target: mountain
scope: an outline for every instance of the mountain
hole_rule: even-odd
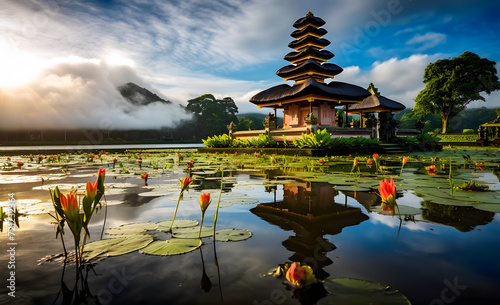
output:
[[[143,88],[134,83],[130,82],[117,87],[118,90],[125,99],[129,102],[134,105],[146,105],[150,104],[154,102],[159,102],[167,104],[171,104],[171,102],[163,99],[154,93],[145,88]]]

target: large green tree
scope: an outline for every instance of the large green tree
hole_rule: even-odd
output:
[[[188,124],[197,139],[203,139],[209,136],[224,134],[228,132],[227,125],[229,125],[232,121],[237,124],[239,119],[236,116],[238,109],[232,98],[226,97],[221,100],[216,99],[212,94],[206,94],[194,99],[189,100],[185,110],[192,112],[194,116],[193,121]]]
[[[480,95],[482,92],[489,94],[494,91],[500,89],[495,62],[481,57],[471,52],[467,51],[457,57],[450,59],[442,59],[428,65],[425,70],[423,83],[426,83],[426,87],[421,91],[415,99],[415,106],[413,111],[417,114],[440,114],[442,117],[442,133],[445,133],[450,120],[467,107],[470,102],[477,100],[485,101],[484,97]]]

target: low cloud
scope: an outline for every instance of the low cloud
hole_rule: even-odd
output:
[[[174,127],[182,121],[192,117],[186,112],[177,104],[152,103],[146,106],[135,106],[124,100],[115,87],[126,82],[133,82],[139,85],[155,91],[151,86],[136,74],[133,68],[128,66],[110,66],[104,61],[97,59],[88,59],[71,56],[67,58],[61,58],[50,61],[47,67],[40,72],[37,78],[22,86],[0,88],[0,99],[2,107],[0,114],[0,129],[106,129],[110,130],[137,129],[155,129],[163,127]]]

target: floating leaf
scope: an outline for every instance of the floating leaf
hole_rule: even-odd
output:
[[[166,241],[155,241],[151,243],[147,246],[145,248],[141,249],[141,253],[152,255],[158,255],[162,256],[182,254],[192,251],[198,248],[202,245],[201,239],[185,239],[173,238]]]
[[[482,203],[474,203],[473,206],[474,208],[485,211],[489,212],[500,213],[500,204]]]
[[[149,244],[153,241],[153,237],[148,235],[130,235],[130,236],[105,239],[89,243],[85,246],[84,251],[83,257],[87,262],[99,256],[117,256],[129,253],[143,248]]]
[[[220,230],[216,231],[215,239],[221,241],[239,241],[247,239],[251,237],[253,233],[247,230],[239,229],[222,229],[224,230]]]
[[[173,230],[172,236],[176,238],[191,239],[198,238],[199,236],[200,231],[200,227],[191,227],[187,228],[181,228]],[[213,227],[211,226],[203,226],[201,230],[201,237],[208,237],[213,235]]]
[[[157,223],[130,223],[132,224],[126,224],[115,228],[111,228],[105,232],[108,234],[111,235],[127,235],[142,234],[149,230],[155,230],[159,227]]]
[[[336,278],[332,279],[324,280],[324,287],[330,293],[324,298],[319,300],[317,304],[319,305],[338,304],[375,304],[388,305],[411,304],[409,300],[401,293],[397,291],[389,291],[390,288],[381,284],[364,280],[345,278]]]
[[[198,225],[198,221],[194,220],[182,219],[176,219],[174,222],[173,228],[171,229],[181,228],[192,227]],[[165,232],[169,232],[169,230],[171,223],[171,219],[167,221],[160,222],[156,223],[158,224],[157,230]]]

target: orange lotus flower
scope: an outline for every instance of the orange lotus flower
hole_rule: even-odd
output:
[[[211,193],[202,193],[199,199],[200,206],[202,211],[203,214],[211,203],[210,194]]]
[[[66,196],[61,194],[60,200],[62,209],[69,212],[78,211],[79,208],[76,194],[67,194]]]
[[[353,166],[356,166],[358,163],[358,157],[356,157],[354,158],[354,162]]]
[[[403,165],[405,165],[407,163],[408,159],[408,157],[406,156],[404,157],[403,158]]]
[[[367,164],[372,164],[372,159],[368,159],[367,162]]]
[[[325,161],[323,159],[319,159],[318,162],[323,163]]]
[[[181,193],[185,191],[185,190],[189,190],[189,186],[192,182],[190,176],[187,176],[180,180],[181,188]]]
[[[91,181],[88,181],[86,187],[86,196],[92,201],[93,201],[97,193],[97,181],[89,182]]]
[[[104,176],[105,174],[105,170],[106,169],[100,168],[98,172],[98,177]]]
[[[141,179],[144,179],[145,181],[145,186],[148,186],[147,182],[148,178],[148,174],[147,173],[143,173],[142,175],[141,173]]]
[[[254,155],[254,157],[259,157],[259,153],[255,152]]]
[[[395,198],[396,194],[396,188],[392,176],[390,182],[385,179],[383,180],[385,181],[380,181],[380,187],[379,191],[383,202],[390,205],[394,207],[396,204]]]
[[[426,169],[428,170],[428,174],[431,175],[436,175],[437,171],[436,172],[436,167],[435,165],[431,165]]]
[[[286,276],[287,280],[291,282],[295,286],[303,287],[308,286],[315,282],[315,276],[311,267],[306,265],[302,266],[298,262],[293,262],[290,267],[287,271]]]
[[[376,161],[379,155],[378,156],[378,152],[377,154],[373,154],[373,157],[375,161]]]

